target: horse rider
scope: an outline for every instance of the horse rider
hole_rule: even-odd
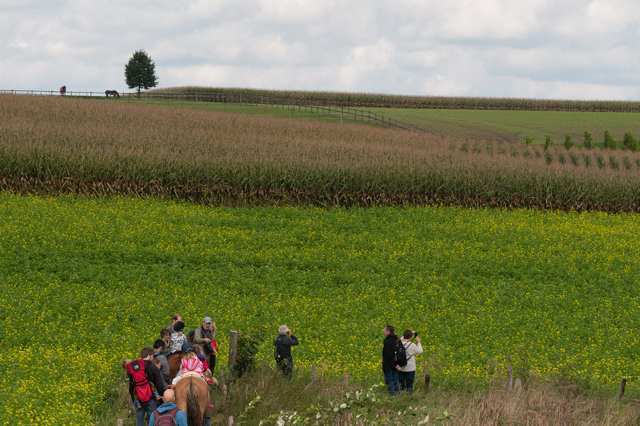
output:
[[[194,345],[199,346],[203,353],[207,358],[208,368],[213,374],[215,366],[217,350],[217,345],[215,345],[215,334],[217,327],[212,321],[210,317],[206,316],[202,322],[202,326],[197,328],[194,333],[193,339]]]

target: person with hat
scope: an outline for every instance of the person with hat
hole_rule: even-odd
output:
[[[216,356],[218,349],[215,340],[216,326],[208,316],[203,319],[202,326],[197,328],[194,333],[193,339],[194,345],[199,346],[203,354],[207,357],[208,369],[213,373],[215,368]]]
[[[172,382],[172,385],[175,386],[180,379],[187,373],[194,373],[198,375],[206,382],[204,375],[204,371],[202,362],[197,358],[193,345],[188,342],[186,342],[182,345],[181,349],[185,354],[184,358],[182,358],[180,368],[178,372]]]
[[[174,324],[174,332],[171,336],[171,340],[172,344],[171,349],[171,354],[182,350],[182,345],[187,342],[187,336],[185,336],[183,332],[185,327],[183,321],[179,321]]]
[[[161,374],[166,383],[169,383],[170,373],[170,369],[166,357],[162,353],[165,347],[165,342],[161,339],[157,339],[154,343],[153,347],[154,351],[153,358],[159,360],[161,364],[161,369],[160,367]]]

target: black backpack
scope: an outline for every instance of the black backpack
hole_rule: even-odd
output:
[[[395,343],[395,360],[396,364],[402,367],[406,366],[408,360],[406,354],[406,350],[402,341],[402,339],[397,339]]]

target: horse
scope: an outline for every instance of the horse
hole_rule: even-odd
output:
[[[209,403],[208,384],[197,374],[187,373],[177,382],[174,389],[176,402],[177,407],[185,413],[188,426],[202,426],[205,411],[208,407]]]
[[[118,92],[114,90],[109,90],[105,91],[106,98],[109,98],[109,96],[117,97],[118,98],[120,97]]]
[[[169,356],[167,359],[170,371],[170,378],[169,383],[171,383],[176,376],[180,368],[181,362],[184,357],[185,357],[186,353],[182,352],[176,352]]]

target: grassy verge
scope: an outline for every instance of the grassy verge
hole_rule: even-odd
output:
[[[635,425],[640,417],[640,406],[635,398],[626,397],[619,399],[615,391],[593,391],[565,382],[532,378],[519,390],[509,390],[505,381],[494,380],[481,386],[460,382],[457,387],[432,385],[428,389],[421,377],[417,377],[413,394],[402,393],[397,396],[390,396],[383,383],[348,383],[320,376],[313,381],[299,370],[290,383],[264,364],[257,371],[231,383],[228,400],[224,400],[219,390],[216,396],[217,414],[210,423],[227,425],[231,416],[237,425],[283,425],[304,424],[333,425],[437,425],[452,424],[463,426],[514,424],[559,425]],[[96,426],[112,426],[118,418],[124,419],[124,425],[135,425],[133,412],[127,412],[128,395],[123,384],[110,407],[109,412],[98,419]]]

